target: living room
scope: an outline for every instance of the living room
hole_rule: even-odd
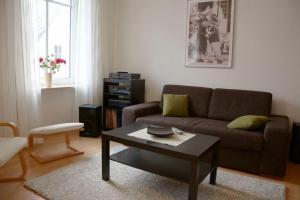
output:
[[[231,1],[229,12],[230,35],[228,63],[214,66],[207,62],[189,65],[188,60],[188,37],[191,8],[192,3],[200,4],[207,1],[195,0],[91,0],[87,1],[47,0],[25,1],[15,0],[2,0],[0,4],[0,65],[1,73],[0,121],[16,123],[22,137],[28,137],[30,129],[79,121],[79,106],[83,104],[92,104],[104,107],[104,78],[109,78],[110,74],[120,72],[138,73],[145,82],[144,95],[144,102],[160,101],[164,86],[171,85],[192,86],[210,89],[210,98],[216,92],[216,88],[265,92],[271,95],[270,113],[252,110],[244,115],[277,115],[288,116],[289,131],[297,132],[297,124],[300,120],[300,93],[298,92],[300,68],[300,42],[298,38],[300,34],[299,16],[300,0],[275,0],[253,1],[239,0]],[[98,138],[80,137],[76,134],[70,134],[72,146],[85,154],[61,159],[44,164],[37,162],[28,152],[27,147],[23,150],[27,164],[27,172],[23,181],[0,182],[0,199],[189,199],[195,199],[194,196],[188,196],[189,188],[187,184],[153,174],[165,175],[160,173],[140,171],[125,165],[117,165],[115,161],[110,161],[111,181],[102,181],[101,167],[102,135]],[[37,62],[40,56],[45,60],[47,55],[55,54],[55,48],[34,57],[24,39],[27,28],[24,22],[32,15],[26,14],[27,6],[39,1],[48,4],[55,2],[62,4],[71,4],[69,21],[61,17],[61,22],[71,26],[68,30],[57,28],[53,31],[62,34],[69,30],[71,38],[77,37],[77,41],[69,38],[71,47],[69,54],[62,54],[62,58],[66,61],[61,63],[59,72],[53,75],[52,86],[48,87],[43,71],[38,71],[42,74],[37,91],[26,93],[29,89],[36,88],[31,85],[27,86],[28,78],[24,72],[31,64],[23,56],[32,56]],[[285,163],[284,176],[248,171],[238,164],[229,167],[223,163],[221,147],[220,164],[216,179],[216,186],[211,186],[206,179],[198,185],[198,199],[238,199],[300,199],[300,165],[290,161]],[[35,140],[34,149],[46,155],[64,151],[61,134],[54,134],[48,138]],[[0,177],[12,177],[19,174],[19,158],[15,156],[0,168]],[[111,143],[111,152],[122,151],[125,147],[116,141]],[[40,8],[40,15],[46,17],[45,13],[51,13],[51,5]],[[287,144],[283,142],[275,145],[281,146],[288,145],[290,151],[293,143],[299,143],[299,138],[293,139]],[[75,10],[80,8],[84,14],[77,13],[77,25],[71,24]],[[257,104],[256,97],[250,95],[248,101],[243,101],[244,107],[249,103]],[[88,163],[90,173],[82,161],[97,157],[93,161],[99,164]],[[59,77],[74,73],[74,77],[68,81],[61,81]],[[186,87],[180,94],[187,94],[189,99],[193,96]],[[0,136],[12,136],[9,132],[1,130]],[[116,176],[123,170],[128,170],[119,180]],[[230,101],[230,97],[236,94],[231,93],[224,98],[224,102]],[[224,182],[224,177],[230,177],[233,183]],[[47,35],[51,47],[51,30]],[[246,139],[233,143],[248,143]],[[81,172],[85,176],[74,175],[75,172]],[[123,121],[130,121],[127,117],[123,115]],[[94,194],[89,196],[85,196],[89,191]],[[199,101],[199,105],[203,102],[199,94]],[[221,144],[228,141],[221,138]],[[250,158],[257,158],[251,153]],[[86,191],[79,191],[82,186]],[[92,175],[96,180],[90,181]],[[215,5],[219,1],[211,1]],[[32,105],[37,99],[39,103]],[[38,68],[43,63],[37,63]],[[133,145],[122,141],[129,146]],[[277,155],[272,155],[275,160]],[[91,189],[86,189],[85,184]]]

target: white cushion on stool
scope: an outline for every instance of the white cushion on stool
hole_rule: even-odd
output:
[[[31,134],[43,134],[48,135],[63,132],[72,131],[80,129],[84,127],[84,124],[82,123],[61,123],[63,124],[58,124],[47,126],[36,128],[31,130],[30,133]]]
[[[23,137],[14,137],[12,138],[0,138],[0,167],[2,166],[14,156],[20,151],[27,145],[27,138]]]

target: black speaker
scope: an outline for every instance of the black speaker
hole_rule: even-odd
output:
[[[300,123],[294,123],[293,126],[292,137],[291,141],[290,156],[290,160],[295,163],[300,163]]]
[[[100,106],[93,105],[89,104],[86,104],[79,106],[79,121],[82,123],[84,123],[84,131],[82,131],[80,132],[80,136],[89,137],[97,137],[101,134],[102,126],[102,116],[101,118],[102,112],[102,107]]]

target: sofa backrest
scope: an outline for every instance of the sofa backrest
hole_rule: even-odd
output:
[[[212,94],[208,117],[213,119],[217,119],[230,121],[238,117],[245,115],[257,115],[270,116],[272,103],[272,94],[267,92],[250,91],[244,90],[222,89],[215,89]]]
[[[172,85],[165,85],[163,89],[163,94],[187,94],[189,98],[189,115],[191,116],[204,117],[208,117],[208,112],[210,103],[210,99],[212,94],[213,89],[209,88],[199,87],[190,86]],[[163,98],[161,98],[161,99],[160,105],[162,109],[163,102]]]

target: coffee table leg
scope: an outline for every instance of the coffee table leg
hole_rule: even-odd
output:
[[[216,167],[210,174],[210,179],[209,183],[212,185],[215,185],[216,183],[217,169]]]
[[[219,148],[219,144],[216,144],[216,147],[214,148],[211,162],[211,166],[213,169],[210,174],[210,179],[209,183],[212,185],[215,185],[216,183],[217,170],[218,166],[218,160]]]
[[[189,191],[188,196],[188,200],[197,200],[198,187],[199,175],[199,166],[197,161],[192,161],[191,164],[190,176]]]
[[[110,162],[109,158],[110,154],[110,148],[109,141],[104,134],[103,136],[102,134],[102,179],[106,181],[108,181],[110,178]]]

